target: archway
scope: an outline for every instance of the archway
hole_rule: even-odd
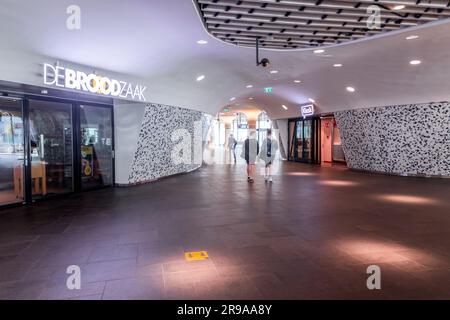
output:
[[[267,130],[272,129],[272,122],[265,111],[262,111],[258,116],[256,122],[257,139],[260,145],[261,145],[264,140],[267,136]]]

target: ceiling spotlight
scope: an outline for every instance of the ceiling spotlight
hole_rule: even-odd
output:
[[[310,98],[308,99],[311,103],[315,103],[316,101],[314,99]]]
[[[233,97],[229,100],[232,101],[236,100],[236,97]]]
[[[342,64],[334,64],[333,67],[339,68],[343,66]]]
[[[247,85],[246,88],[253,88],[253,85]]]
[[[301,80],[294,80],[294,83],[301,83]]]
[[[419,60],[414,60],[410,61],[410,64],[413,65],[417,65],[421,64],[421,61]]]
[[[273,70],[269,72],[272,74],[276,74],[279,72],[277,70]]]
[[[196,42],[200,45],[206,45],[208,42],[205,40],[200,40]]]
[[[254,98],[252,97],[250,97],[249,100],[254,100]]]
[[[315,55],[316,54],[320,54],[325,52],[325,50],[321,49],[316,49],[318,50],[314,50]]]
[[[355,88],[351,87],[347,87],[346,89],[347,91],[352,93],[356,91]]]
[[[284,105],[281,106],[286,110],[288,110],[288,107]]]
[[[406,36],[406,40],[413,40],[419,38],[419,36],[417,35],[411,35],[407,37]]]
[[[200,75],[202,76],[197,77],[196,81],[199,82],[205,79],[205,75]]]
[[[396,10],[395,11],[399,10],[403,10],[405,7],[405,5],[397,5],[393,7],[392,6],[392,10]]]

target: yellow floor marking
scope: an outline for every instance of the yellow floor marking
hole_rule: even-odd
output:
[[[209,258],[207,251],[200,251],[198,252],[187,252],[185,253],[185,257],[187,261],[196,261],[205,260]]]

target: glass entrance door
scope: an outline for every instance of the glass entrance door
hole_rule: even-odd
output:
[[[113,141],[112,118],[112,110],[108,108],[86,105],[81,105],[80,108],[81,152],[81,188],[84,190],[105,186],[109,186],[113,184]]]
[[[73,192],[74,188],[73,171],[73,141],[72,118],[72,104],[56,102],[36,100],[29,100],[30,145],[31,180],[32,198],[37,199],[51,195],[64,193]]]
[[[296,146],[295,161],[299,161],[303,158],[304,142],[304,128],[303,124],[304,124],[303,120],[299,120],[301,121],[297,121],[296,126],[296,137],[295,135]]]
[[[0,98],[0,205],[10,204],[24,201],[24,190],[25,186],[24,179],[24,161],[25,157],[24,148],[24,130],[23,121],[22,100],[18,99],[4,98]]]
[[[289,151],[289,159],[294,161],[310,163],[316,163],[320,160],[320,156],[318,154],[318,144],[317,139],[319,138],[319,134],[316,130],[320,127],[317,124],[317,119],[297,119],[294,121],[289,121],[289,144],[290,142]]]
[[[304,120],[303,125],[303,146],[302,159],[307,162],[310,162],[312,158],[312,120]]]
[[[54,195],[76,192],[107,186],[112,186],[114,182],[113,113],[112,105],[94,104],[79,105],[76,101],[30,96],[19,98],[0,95],[0,206],[18,203],[28,203]]]

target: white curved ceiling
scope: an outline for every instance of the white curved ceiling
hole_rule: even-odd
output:
[[[260,55],[273,61],[270,70],[255,66],[255,49],[232,46],[209,36],[202,24],[191,0],[96,0],[77,0],[82,12],[82,28],[78,32],[65,29],[66,9],[73,2],[66,0],[0,0],[0,79],[6,74],[24,73],[24,68],[19,66],[21,59],[49,57],[119,73],[138,79],[147,86],[146,96],[148,101],[190,108],[215,114],[225,106],[235,103],[265,109],[272,118],[285,118],[299,115],[299,105],[308,102],[308,98],[316,99],[320,113],[362,107],[450,100],[450,21],[444,20],[400,32],[394,31],[385,36],[375,36],[367,40],[326,48],[324,54],[316,54],[309,50],[283,52],[263,50]],[[273,95],[264,94],[263,87],[273,87]],[[419,35],[418,39],[406,41],[405,37],[412,34]],[[423,62],[413,67],[409,62],[417,58]],[[197,45],[199,39],[208,40],[208,45]],[[345,90],[350,85],[357,91],[351,94]],[[207,76],[200,83],[195,80],[200,75]],[[343,64],[341,68],[332,67],[337,63]],[[276,68],[278,74],[268,73]],[[284,110],[281,105],[285,105],[290,109]],[[298,78],[302,83],[294,83]]]

